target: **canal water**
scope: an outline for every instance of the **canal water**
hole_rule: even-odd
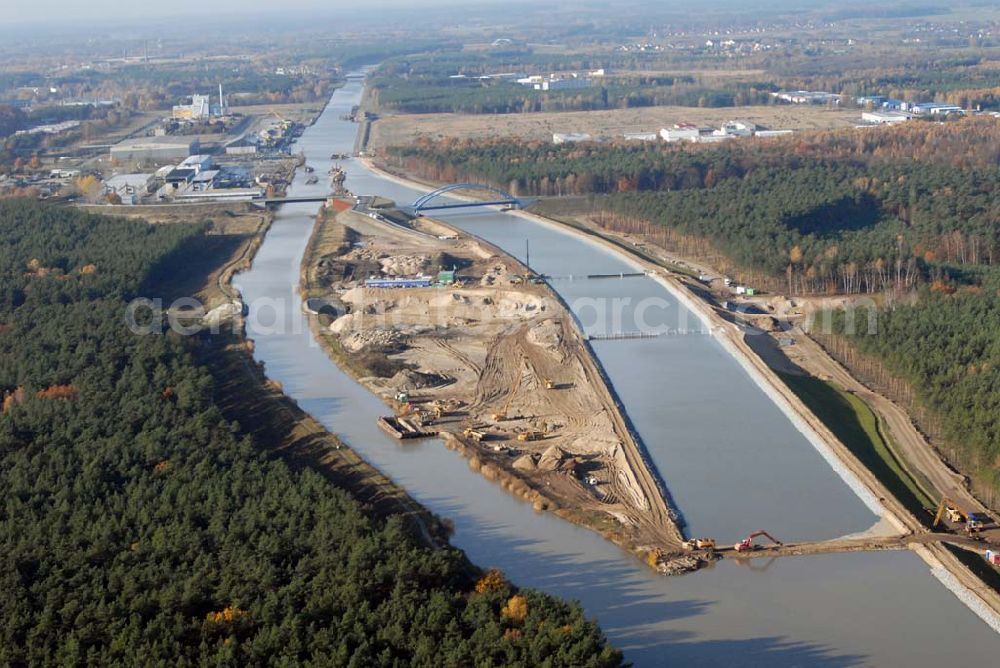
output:
[[[1000,652],[1000,638],[936,580],[918,557],[910,552],[858,553],[740,563],[730,560],[686,577],[663,578],[596,534],[534,510],[468,469],[465,459],[433,440],[402,447],[374,426],[385,405],[337,368],[312,339],[296,291],[301,257],[313,225],[316,205],[283,205],[252,266],[235,280],[249,307],[248,332],[267,371],[304,408],[433,511],[456,522],[453,542],[480,565],[501,567],[515,582],[579,601],[635,665],[824,666],[906,666],[984,664]],[[585,275],[631,271],[626,261],[611,252],[544,225],[497,211],[447,215],[447,221],[489,240],[523,259],[528,240],[533,269],[558,277],[552,282],[590,333],[612,333],[652,328],[672,332],[654,339],[596,342],[596,353],[688,525],[688,532],[731,542],[760,527],[786,541],[830,538],[865,530],[878,520],[731,357],[663,287],[646,277],[594,280]],[[321,176],[330,167],[330,154],[351,152],[357,127],[338,118],[360,99],[361,82],[351,82],[337,92],[316,124],[305,132],[297,147]],[[357,194],[378,194],[409,203],[419,194],[366,171],[361,163],[347,160],[348,187]],[[325,193],[327,184],[307,185],[299,174],[292,195]]]

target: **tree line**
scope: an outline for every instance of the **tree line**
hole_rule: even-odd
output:
[[[834,332],[848,341],[861,355],[872,357],[906,384],[905,395],[912,395],[922,428],[936,438],[936,446],[957,468],[972,477],[975,489],[987,503],[995,505],[1000,493],[1000,334],[1000,274],[992,269],[981,286],[969,286],[952,290],[924,289],[918,300],[895,304],[879,312],[871,332],[868,317],[856,317],[852,329],[844,312],[834,312]],[[850,356],[852,351],[840,351]]]
[[[541,91],[503,80],[455,79],[421,79],[380,76],[370,83],[371,99],[381,110],[414,114],[437,113],[490,114],[602,110],[657,106],[725,107],[772,103],[771,93],[777,86],[760,83],[733,83],[724,87],[697,85],[691,77],[657,77],[648,83],[641,77],[596,78],[591,87],[578,89]]]
[[[170,334],[137,336],[124,325],[125,304],[136,295],[155,297],[159,277],[185,270],[181,245],[195,242],[202,229],[191,225],[152,226],[23,201],[0,201],[0,482],[5,498],[0,514],[0,658],[3,665],[213,664],[218,665],[621,665],[622,658],[578,606],[513,586],[498,573],[481,573],[455,548],[432,549],[411,536],[398,516],[383,519],[310,469],[298,470],[269,455],[237,424],[226,421],[213,401],[215,380],[194,356],[197,339]]]
[[[745,140],[719,145],[612,144],[594,143],[556,145],[539,142],[422,142],[389,149],[387,159],[394,166],[439,181],[484,181],[526,196],[591,195],[595,222],[619,230],[654,234],[661,226],[686,239],[704,240],[740,268],[762,276],[772,289],[797,293],[874,293],[890,288],[903,290],[934,281],[963,283],[976,280],[975,268],[1000,262],[1000,198],[996,198],[1000,144],[994,119],[972,119],[947,125],[915,124],[910,127],[867,131],[818,133],[776,141]]]

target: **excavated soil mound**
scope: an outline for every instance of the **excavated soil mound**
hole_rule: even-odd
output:
[[[383,273],[390,275],[405,276],[409,276],[422,273],[430,266],[430,260],[428,256],[424,255],[396,255],[379,258]]]
[[[512,465],[516,469],[523,471],[535,471],[537,467],[533,455],[529,454],[525,454],[515,460]]]
[[[438,386],[448,381],[448,379],[438,374],[429,374],[407,369],[398,372],[389,380],[389,384],[394,387],[401,388],[420,389]]]
[[[545,320],[545,321],[530,329],[527,334],[527,340],[533,344],[549,350],[556,350],[559,346],[562,340],[562,329],[558,323],[552,320]]]
[[[553,445],[548,448],[542,455],[537,465],[539,470],[550,471],[554,471],[560,469],[567,458],[566,453],[557,446]]]

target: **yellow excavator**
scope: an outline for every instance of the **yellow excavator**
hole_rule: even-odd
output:
[[[971,536],[977,536],[983,530],[985,523],[985,519],[980,513],[969,513],[949,498],[943,496],[938,505],[932,525],[932,529],[937,528],[946,513],[950,521],[957,524],[964,524],[965,532]]]

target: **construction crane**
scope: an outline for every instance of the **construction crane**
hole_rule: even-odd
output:
[[[954,523],[964,524],[966,533],[970,535],[978,535],[983,528],[985,523],[982,515],[978,513],[968,513],[962,508],[948,497],[943,497],[938,505],[932,526],[932,529],[937,527],[940,523],[944,515],[947,514],[950,521]]]
[[[767,538],[780,547],[783,543],[779,541],[762,529],[752,533],[734,546],[735,552],[747,552],[759,548],[753,542],[755,538],[762,536]]]
[[[549,378],[545,378],[544,381],[544,386],[546,390],[550,390],[555,389],[556,385],[554,381],[553,380]]]

